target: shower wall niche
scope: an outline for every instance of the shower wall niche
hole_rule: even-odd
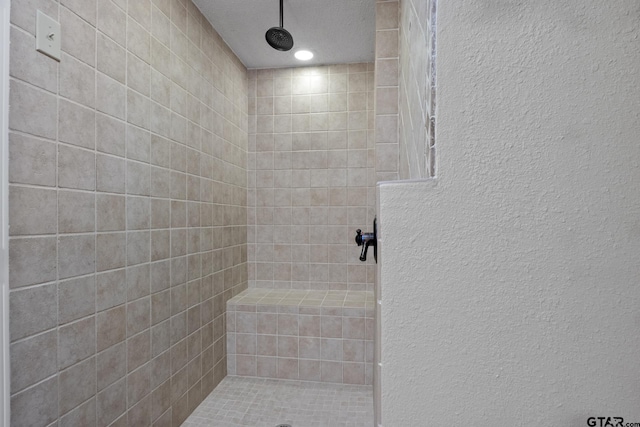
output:
[[[375,212],[375,192],[374,91],[374,63],[358,63],[304,68],[252,70],[248,71],[249,89],[248,202],[248,249],[249,287],[289,289],[372,291],[375,271],[373,262],[361,263],[358,258],[361,250],[354,244],[355,229],[370,228]]]

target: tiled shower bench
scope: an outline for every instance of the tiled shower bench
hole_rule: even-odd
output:
[[[249,288],[227,302],[227,366],[229,375],[302,380],[349,384],[372,384],[373,367],[374,307],[373,291],[339,291],[293,290]]]

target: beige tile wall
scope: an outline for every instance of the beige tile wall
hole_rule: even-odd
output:
[[[246,288],[247,83],[246,70],[189,0],[13,0],[11,5],[10,160],[10,205],[11,425],[146,426],[178,426],[226,374],[224,312],[227,299]],[[62,59],[60,63],[36,52],[34,39],[36,8],[62,23]]]
[[[249,71],[248,237],[249,287],[309,289],[372,290],[375,270],[372,252],[366,264],[359,261],[360,250],[354,242],[355,230],[371,231],[375,208],[375,143],[373,137],[374,80],[373,63],[254,71]]]
[[[436,173],[435,138],[435,28],[436,0],[403,0],[400,6],[400,18],[399,22],[400,32],[399,42],[400,58],[399,105],[399,126],[400,156],[399,170],[401,179],[434,177]]]
[[[376,26],[375,73],[376,77],[375,86],[375,164],[377,181],[399,180],[399,142],[398,127],[399,119],[398,114],[399,56],[398,41],[399,33],[398,26],[399,0],[376,0]]]

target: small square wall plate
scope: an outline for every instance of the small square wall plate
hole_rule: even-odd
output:
[[[39,10],[37,11],[36,26],[36,50],[60,62],[61,52],[61,28],[59,23]]]

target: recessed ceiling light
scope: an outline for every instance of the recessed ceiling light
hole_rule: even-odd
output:
[[[295,53],[295,58],[299,60],[304,61],[310,60],[314,56],[312,52],[305,50],[300,50]]]

